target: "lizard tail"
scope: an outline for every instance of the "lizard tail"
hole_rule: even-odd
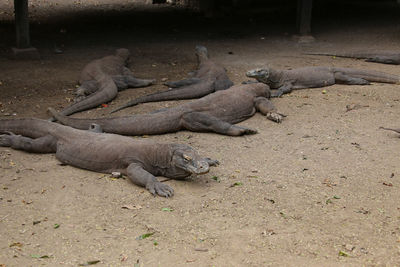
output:
[[[337,56],[337,54],[332,52],[331,53],[329,52],[304,52],[301,54],[310,55],[316,55],[331,56]]]
[[[110,76],[104,76],[98,80],[100,87],[98,91],[90,95],[82,100],[75,103],[67,107],[60,112],[61,115],[67,116],[77,112],[82,111],[99,106],[99,105],[110,101],[116,97],[118,93],[118,89],[116,85]],[[53,118],[49,119],[53,121]]]
[[[399,133],[400,133],[400,129],[396,129],[383,127],[379,127],[379,129],[388,130],[393,131]]]
[[[142,103],[154,102],[175,100],[192,99],[199,98],[214,92],[215,88],[214,81],[205,81],[194,84],[182,87],[178,89],[175,89],[164,91],[142,96],[132,100],[122,106],[115,109],[110,113],[112,113],[123,109],[132,106]]]
[[[363,59],[367,59],[374,56],[374,53],[368,52],[341,52],[343,53],[335,52],[306,52],[302,54],[309,55],[315,55],[328,56],[337,57],[348,58]]]
[[[109,114],[114,113],[126,108],[137,105],[139,102],[138,103],[137,99],[134,99],[117,108],[112,110]]]

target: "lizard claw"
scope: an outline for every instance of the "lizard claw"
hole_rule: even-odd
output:
[[[282,122],[283,116],[281,114],[270,112],[272,113],[269,113],[266,115],[267,119],[271,120],[275,122],[280,123]]]
[[[241,84],[245,85],[248,84],[260,83],[256,80],[246,80],[248,81],[243,81]]]
[[[214,160],[210,158],[205,158],[205,159],[209,165],[210,166],[216,166],[220,164],[221,163],[217,160]]]
[[[280,90],[273,90],[272,92],[271,90],[270,98],[272,98],[281,97],[283,94],[284,93]]]
[[[233,124],[225,134],[232,136],[239,136],[249,134],[256,134],[257,132],[257,130],[252,129],[240,126],[234,125]]]
[[[258,131],[253,129],[247,128],[245,128],[243,134],[257,134]]]
[[[161,183],[157,181],[157,182],[148,183],[146,186],[146,188],[153,196],[157,195],[168,198],[168,197],[172,197],[174,193],[174,190],[169,186],[165,184]]]

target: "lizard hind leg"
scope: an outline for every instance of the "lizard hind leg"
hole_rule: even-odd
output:
[[[125,82],[128,86],[129,87],[137,88],[140,87],[144,87],[149,86],[155,83],[157,81],[154,79],[142,79],[136,78],[130,75],[126,75],[128,76],[124,76],[125,80]]]
[[[400,58],[394,58],[382,56],[378,56],[374,57],[371,57],[366,59],[365,61],[367,62],[371,62],[387,64],[399,65],[400,63]]]
[[[198,83],[202,80],[198,78],[188,78],[183,80],[175,81],[166,82],[163,84],[171,88],[177,88],[185,86],[187,86]]]
[[[92,94],[98,90],[99,88],[99,87],[98,83],[94,80],[89,80],[91,81],[86,81],[81,84],[77,89],[75,95],[76,95],[74,101],[77,102],[81,100],[87,96],[88,95]]]
[[[19,150],[36,153],[52,153],[56,152],[57,146],[57,141],[55,137],[48,135],[35,139],[18,135],[12,133],[0,135],[0,146],[9,147]]]
[[[185,114],[182,118],[182,125],[185,129],[196,132],[213,132],[226,135],[233,136],[239,136],[247,134],[254,134],[258,132],[252,129],[231,124],[227,122],[221,120],[215,117],[199,112],[192,112]]]
[[[335,83],[341,84],[354,85],[368,85],[371,83],[367,80],[362,78],[352,77],[345,74],[341,72],[336,72],[334,73]]]

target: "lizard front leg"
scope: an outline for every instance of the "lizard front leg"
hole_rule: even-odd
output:
[[[280,87],[279,88],[275,90],[271,90],[271,98],[276,97],[280,97],[284,94],[290,93],[293,89],[293,85],[290,83],[286,83]]]
[[[145,170],[140,164],[136,163],[131,163],[127,169],[127,175],[134,184],[144,187],[152,194],[161,196],[166,197],[170,197],[174,195],[174,190],[169,186],[158,181],[156,177],[150,173]]]
[[[255,100],[255,106],[256,110],[267,117],[267,119],[271,120],[275,122],[280,123],[282,120],[284,116],[284,115],[277,113],[277,109],[276,108],[271,101],[264,97],[257,97]]]

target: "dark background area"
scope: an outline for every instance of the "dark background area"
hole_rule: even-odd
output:
[[[197,38],[201,35],[211,39],[228,37],[233,38],[240,38],[266,32],[270,35],[289,35],[296,34],[296,1],[290,0],[284,1],[241,1],[237,8],[220,7],[216,16],[211,18],[207,18],[195,10],[180,6],[160,5],[158,9],[150,8],[144,4],[120,5],[116,4],[112,9],[108,6],[94,5],[86,9],[79,8],[63,10],[59,8],[53,10],[41,9],[40,5],[30,6],[31,36],[31,42],[34,47],[51,49],[55,45],[67,45],[81,38],[90,39],[94,44],[98,42],[118,42],[118,34],[135,35],[136,39],[146,32],[151,32],[154,39],[161,39],[166,36],[175,36],[179,39],[179,32],[185,32],[187,38]],[[314,1],[312,24],[312,33],[316,38],[321,33],[351,30],[367,30],[370,26],[399,24],[400,18],[400,5],[395,1],[322,1]],[[3,53],[10,47],[15,44],[15,34],[13,17],[9,14],[0,18],[0,46]]]

